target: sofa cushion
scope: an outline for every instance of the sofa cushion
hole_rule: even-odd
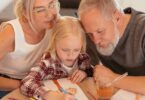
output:
[[[81,0],[59,0],[61,7],[62,8],[76,8],[77,9],[79,5],[80,1]]]

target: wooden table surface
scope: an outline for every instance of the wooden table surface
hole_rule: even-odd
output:
[[[84,91],[85,95],[90,99],[88,100],[96,100],[97,94],[96,88],[93,78],[89,77],[90,78],[87,78],[82,82],[79,84],[80,88]],[[25,96],[21,94],[19,89],[17,89],[11,92],[7,95],[0,100],[31,100]],[[12,98],[14,99],[11,99]]]

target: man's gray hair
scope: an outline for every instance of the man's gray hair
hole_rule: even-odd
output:
[[[116,0],[81,0],[78,11],[78,16],[80,17],[81,14],[85,12],[85,13],[90,11],[92,9],[96,9],[100,10],[101,13],[106,15],[107,14],[111,14],[115,11],[117,10],[122,12],[122,11],[118,4]]]

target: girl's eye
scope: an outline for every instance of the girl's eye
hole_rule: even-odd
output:
[[[75,52],[79,52],[81,50],[77,49],[75,50],[73,51]]]
[[[62,51],[66,52],[70,51],[67,49],[62,49]]]

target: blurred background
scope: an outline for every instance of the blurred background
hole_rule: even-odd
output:
[[[15,17],[13,10],[14,5],[16,1],[17,0],[0,0],[0,22],[12,19],[16,18]],[[80,0],[59,0],[61,5],[61,12],[60,10],[61,15],[65,15],[76,16],[77,9],[79,4]],[[145,8],[144,3],[145,5],[145,0],[117,0],[122,8],[131,7],[133,7],[138,10],[145,12]]]

